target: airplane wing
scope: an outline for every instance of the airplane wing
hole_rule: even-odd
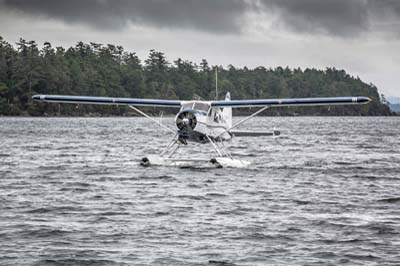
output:
[[[235,136],[236,137],[249,137],[268,136],[278,136],[280,135],[280,131],[275,130],[271,131],[256,131],[238,130],[230,130],[229,132]]]
[[[122,105],[145,106],[170,107],[174,107],[181,108],[181,101],[177,100],[168,100],[148,99],[126,98],[120,98],[100,97],[78,96],[49,95],[34,95],[32,98],[35,100],[46,102],[66,103],[83,104],[92,104],[115,105]]]
[[[326,98],[301,98],[279,99],[268,99],[246,100],[234,100],[212,101],[210,102],[212,107],[261,107],[268,106],[272,107],[287,106],[311,106],[334,105],[357,104],[365,104],[371,101],[371,99],[367,97],[330,97]],[[79,96],[49,95],[35,95],[31,98],[35,100],[46,102],[85,104],[123,105],[144,106],[173,107],[181,108],[182,101],[176,100],[145,99],[131,98],[121,98],[101,97]]]
[[[243,107],[263,107],[268,106],[272,107],[289,106],[313,106],[336,105],[359,104],[365,104],[371,101],[371,99],[367,97],[329,97],[325,98],[301,98],[279,99],[270,99],[248,100],[239,100],[217,101],[211,101],[211,107],[236,107],[238,108]]]

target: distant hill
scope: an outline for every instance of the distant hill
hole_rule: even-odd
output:
[[[386,98],[387,102],[389,103],[389,107],[391,111],[396,113],[400,113],[400,97],[396,97],[390,96]]]
[[[390,96],[385,99],[391,104],[400,104],[400,97],[396,97]]]
[[[389,106],[392,112],[400,113],[400,104],[390,104]]]
[[[61,105],[33,102],[30,97],[35,94],[53,94],[99,96],[143,98],[178,99],[190,100],[197,95],[204,99],[215,99],[215,70],[217,66],[210,66],[204,58],[199,64],[180,59],[168,63],[165,54],[151,49],[147,59],[142,62],[134,52],[126,52],[122,46],[78,42],[73,48],[54,47],[47,41],[40,49],[35,41],[20,40],[14,47],[0,37],[0,115],[132,115],[128,108],[115,106],[83,105],[79,106],[68,104]],[[230,65],[226,69],[218,65],[218,79],[220,98],[229,90],[233,99],[247,99],[344,96],[368,96],[374,100],[369,104],[361,106],[343,106],[298,108],[271,108],[264,114],[272,115],[392,115],[389,107],[382,103],[376,87],[350,75],[346,71],[329,68],[322,70],[313,69],[267,68],[262,66],[251,69],[246,67],[240,68]],[[241,109],[239,114],[245,114],[249,110]],[[145,109],[151,112],[155,109]]]

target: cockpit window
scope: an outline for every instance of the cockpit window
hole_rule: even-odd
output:
[[[195,102],[194,107],[193,109],[201,111],[208,112],[209,106],[210,108],[209,104],[208,104],[201,102]]]
[[[193,101],[191,102],[187,102],[182,104],[182,110],[192,109],[195,110],[203,112],[208,112],[210,107],[211,106],[207,103],[201,102]]]
[[[182,104],[182,108],[183,110],[192,109],[193,107],[193,102],[190,102]]]

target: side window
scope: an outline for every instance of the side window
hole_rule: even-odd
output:
[[[222,119],[221,110],[216,110],[214,116],[214,122],[220,122]]]
[[[216,112],[214,118],[214,122],[219,122],[219,116],[218,112]]]

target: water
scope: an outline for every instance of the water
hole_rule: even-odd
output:
[[[166,144],[171,136],[166,132],[154,129],[150,123],[140,118],[0,118],[0,265],[340,265],[400,265],[400,119],[375,117],[315,118],[306,117],[286,118],[268,118],[258,117],[245,125],[262,130],[279,129],[283,134],[278,138],[265,137],[236,139],[228,145],[235,156],[254,162],[249,169],[216,169],[142,168],[137,163],[141,157],[158,151],[158,147]],[[213,152],[209,146],[192,145],[181,151],[197,157]]]

